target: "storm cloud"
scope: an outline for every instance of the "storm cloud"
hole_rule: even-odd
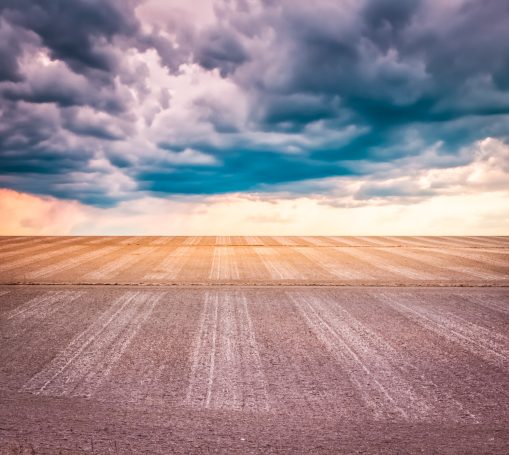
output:
[[[0,186],[20,191],[71,199],[98,206],[114,205],[140,196],[199,195],[240,192],[299,194],[329,193],[330,198],[340,197],[338,187],[320,183],[335,179],[363,179],[363,186],[350,191],[354,201],[402,198],[409,201],[438,195],[444,186],[417,189],[407,177],[434,169],[452,169],[475,162],[475,145],[487,138],[509,143],[509,3],[504,0],[317,0],[244,0],[217,2],[165,2],[161,0],[5,0],[0,3]]]

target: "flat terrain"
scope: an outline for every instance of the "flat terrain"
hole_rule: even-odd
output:
[[[269,453],[509,453],[509,237],[285,237],[1,238],[0,242],[0,453],[72,454]]]
[[[0,284],[137,284],[288,285],[370,285],[374,286],[401,285],[467,285],[509,285],[509,237],[29,237],[2,237],[0,241]]]

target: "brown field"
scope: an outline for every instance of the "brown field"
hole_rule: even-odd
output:
[[[0,237],[0,454],[336,453],[509,453],[509,237],[231,237]]]
[[[233,237],[0,237],[0,284],[132,284],[163,285],[348,285],[396,286],[400,285],[427,286],[505,286],[509,285],[509,237]]]

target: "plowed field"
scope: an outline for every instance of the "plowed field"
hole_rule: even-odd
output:
[[[240,453],[509,453],[509,237],[101,237],[40,238],[0,237],[0,453],[99,454]]]

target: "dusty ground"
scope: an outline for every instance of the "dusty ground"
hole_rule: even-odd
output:
[[[0,283],[78,284],[199,284],[288,285],[369,285],[376,286],[399,285],[509,285],[509,237],[254,237],[39,237],[25,238],[5,237],[0,239]]]
[[[347,238],[161,237],[157,238],[0,238],[0,338],[0,453],[94,453],[99,454],[246,453],[509,453],[509,238]]]

